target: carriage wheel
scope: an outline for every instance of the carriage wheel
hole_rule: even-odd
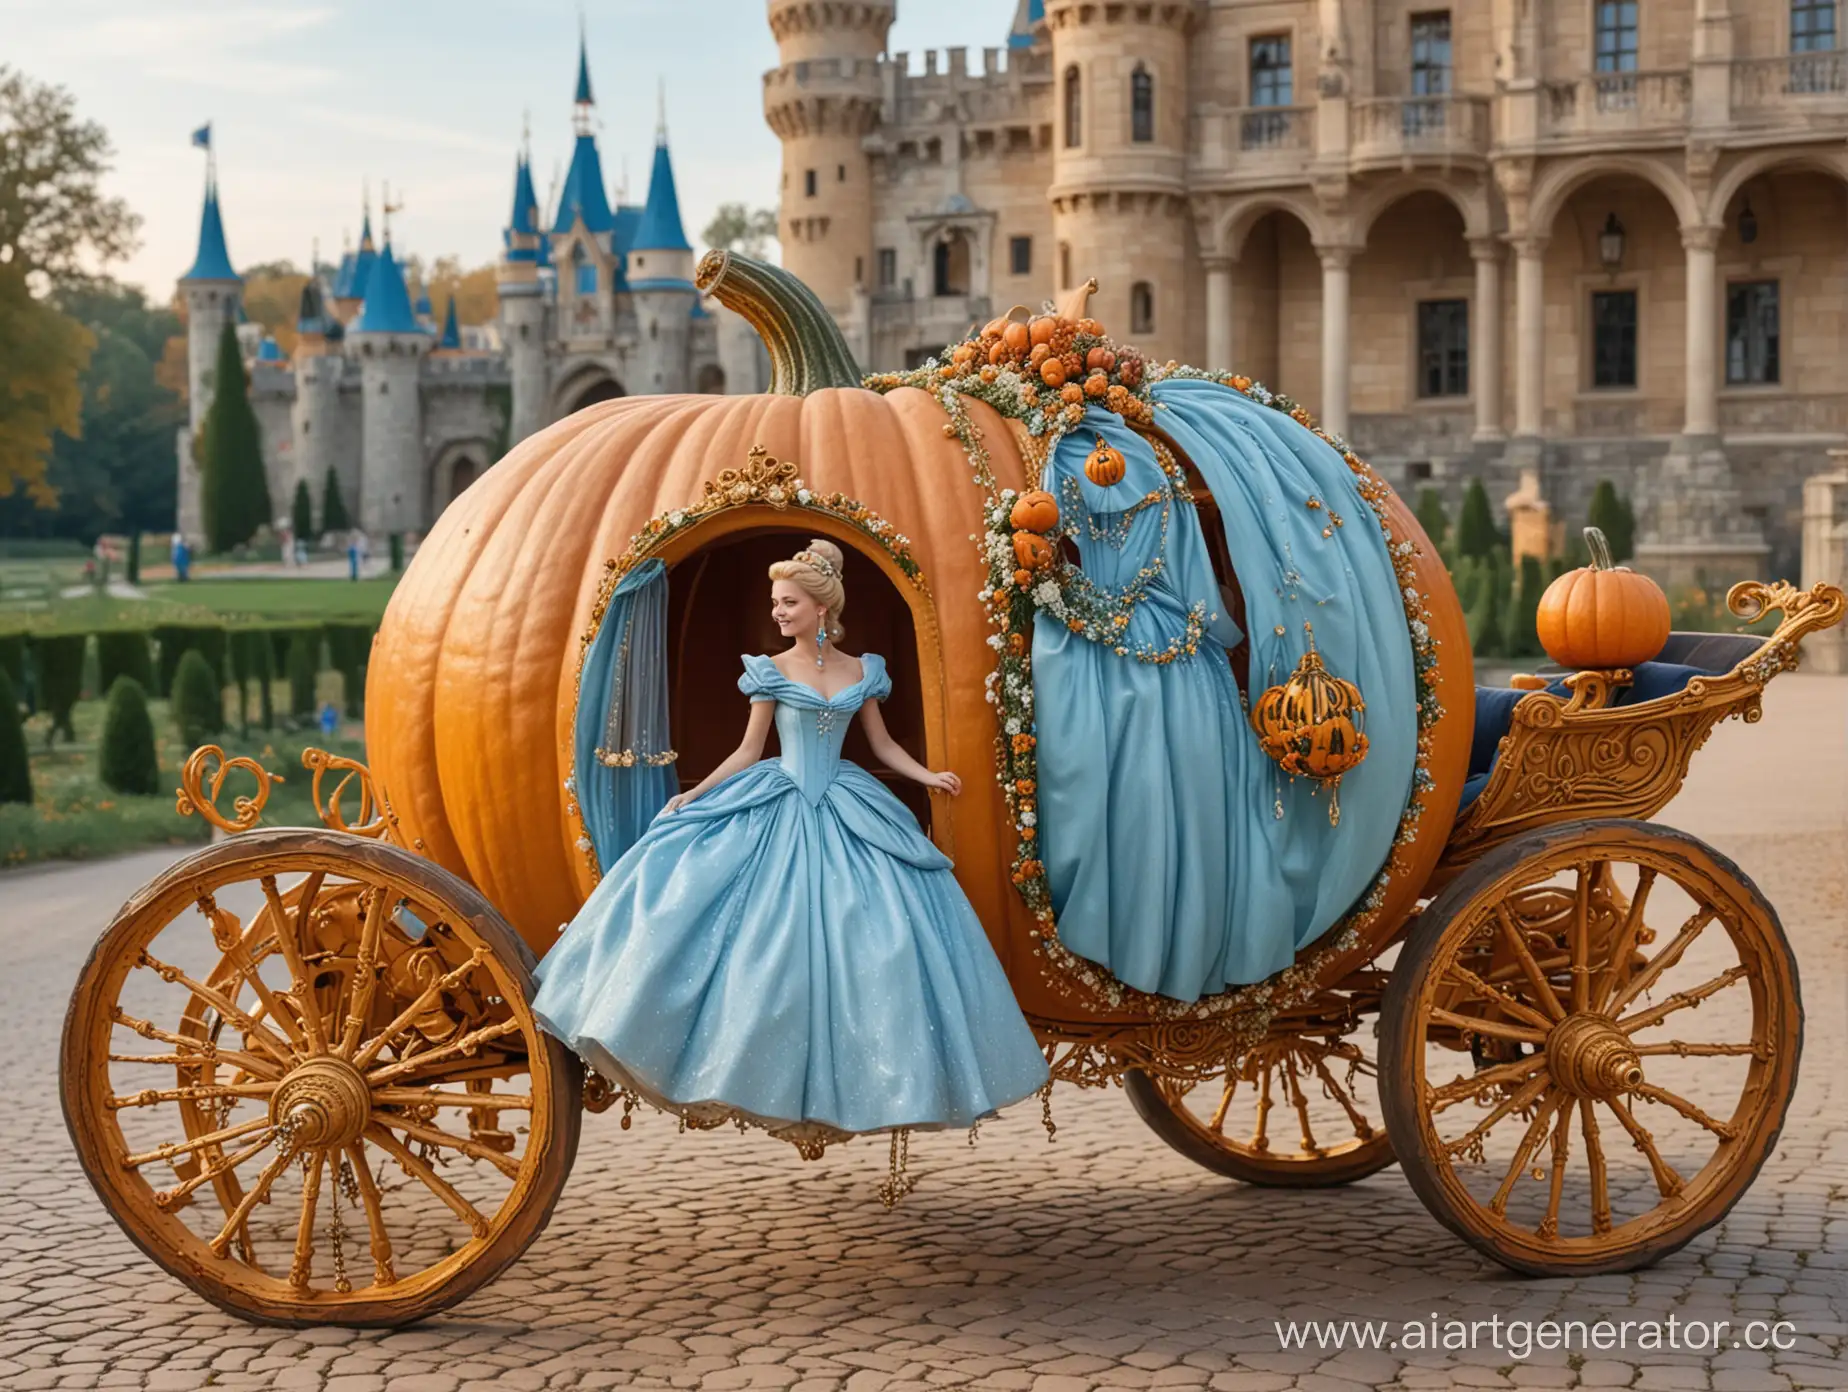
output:
[[[1124,1075],[1124,1086],[1139,1116],[1173,1149],[1206,1168],[1250,1184],[1286,1188],[1332,1187],[1357,1181],[1394,1163],[1395,1157],[1375,1101],[1375,1069],[1370,1021],[1346,1035],[1278,1033],[1262,1041],[1230,1072],[1206,1082],[1167,1078],[1134,1069]]]
[[[1396,964],[1383,1006],[1380,1096],[1407,1179],[1433,1214],[1477,1249],[1516,1270],[1539,1276],[1631,1271],[1678,1249],[1729,1212],[1773,1149],[1795,1084],[1803,1027],[1796,966],[1776,913],[1737,866],[1685,833],[1633,820],[1567,823],[1517,837],[1470,866],[1423,911]]]
[[[324,831],[281,829],[240,834],[175,864],[131,900],[102,935],[81,974],[65,1019],[60,1097],[78,1156],[104,1204],[129,1237],[163,1268],[215,1304],[247,1319],[289,1325],[400,1326],[452,1306],[509,1266],[543,1229],[575,1155],[582,1073],[568,1051],[540,1030],[530,1011],[532,953],[480,894],[433,863],[382,842]]]

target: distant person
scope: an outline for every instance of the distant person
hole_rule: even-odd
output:
[[[349,564],[349,579],[356,582],[360,577],[360,565],[361,557],[360,534],[356,531],[350,534],[347,550],[347,556]]]
[[[284,566],[292,566],[295,562],[295,548],[292,529],[292,522],[288,519],[279,519],[275,528],[279,543],[279,559]]]
[[[332,738],[338,726],[339,720],[339,713],[333,702],[329,701],[324,703],[319,713],[319,726],[324,738]]]
[[[176,532],[173,536],[171,550],[172,561],[178,582],[185,582],[189,579],[190,560],[191,556],[190,549],[183,536]]]
[[[308,547],[305,539],[297,537],[294,542],[294,550],[295,564],[299,567],[305,567],[308,562]]]

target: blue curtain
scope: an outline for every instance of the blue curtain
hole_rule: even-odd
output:
[[[667,703],[667,570],[660,560],[649,560],[631,570],[616,587],[584,665],[574,726],[574,757],[576,794],[599,866],[607,870],[637,839],[675,791],[677,777],[668,736]]]

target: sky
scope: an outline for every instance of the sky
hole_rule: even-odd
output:
[[[777,62],[761,0],[373,0],[0,0],[1,62],[70,90],[80,115],[105,127],[115,151],[106,186],[143,218],[140,249],[111,272],[164,301],[196,251],[205,155],[190,145],[190,132],[211,120],[227,240],[236,267],[284,258],[305,266],[316,240],[326,260],[358,233],[363,185],[370,180],[375,220],[384,186],[402,207],[391,219],[400,255],[457,256],[469,267],[496,258],[511,202],[514,157],[529,114],[536,184],[543,199],[568,161],[579,15],[585,25],[606,177],[616,186],[627,163],[632,201],[644,200],[656,126],[658,84],[665,83],[667,123],[686,230],[694,242],[720,202],[775,206],[780,155],[761,110],[761,74]],[[901,0],[889,51],[1001,44],[1015,10],[1015,0]]]

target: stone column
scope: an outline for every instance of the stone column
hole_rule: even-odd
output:
[[[1232,260],[1226,257],[1212,256],[1204,259],[1206,274],[1206,367],[1211,371],[1228,372],[1236,369],[1233,321]]]
[[[1502,426],[1502,326],[1500,276],[1501,249],[1495,237],[1471,238],[1469,245],[1475,264],[1475,295],[1469,336],[1471,389],[1475,399],[1476,423],[1473,438],[1478,441],[1498,441],[1505,437]]]
[[[1319,424],[1330,435],[1346,435],[1348,428],[1350,369],[1349,346],[1350,292],[1350,263],[1354,248],[1342,244],[1317,247],[1322,266],[1322,395]]]
[[[1514,434],[1523,437],[1540,437],[1543,427],[1544,353],[1544,299],[1543,258],[1547,239],[1543,237],[1524,237],[1516,240],[1516,404]]]
[[[1691,437],[1710,437],[1718,434],[1718,293],[1715,252],[1720,231],[1717,227],[1697,225],[1681,228],[1686,260],[1687,324],[1685,342],[1686,379],[1683,435]]]

